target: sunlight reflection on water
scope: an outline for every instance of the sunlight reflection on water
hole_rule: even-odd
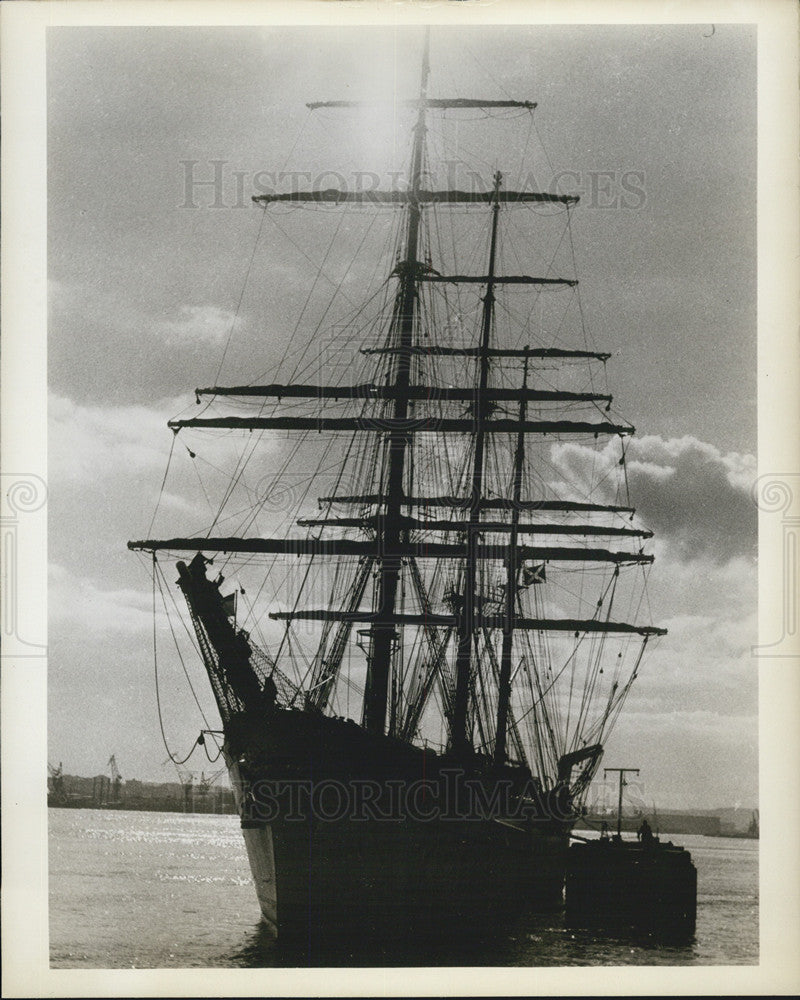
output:
[[[260,919],[237,817],[229,815],[172,814],[108,810],[49,809],[51,966],[66,968],[271,967],[296,964],[289,955],[281,954]],[[758,842],[687,835],[674,838],[690,850],[698,871],[698,918],[696,939],[688,945],[672,946],[565,929],[559,916],[530,916],[494,939],[454,943],[447,953],[415,946],[414,954],[393,952],[389,941],[381,955],[342,951],[326,958],[326,964],[347,966],[360,964],[558,966],[755,964],[758,960]]]

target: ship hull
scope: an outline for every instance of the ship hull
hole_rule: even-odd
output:
[[[243,834],[263,920],[287,951],[301,953],[304,961],[322,958],[332,948],[356,943],[406,955],[415,945],[464,938],[498,928],[522,912],[555,909],[562,904],[570,824],[540,817],[501,815],[508,805],[497,791],[501,783],[482,779],[479,811],[457,791],[442,803],[443,781],[454,791],[452,762],[384,739],[383,773],[375,769],[381,741],[371,743],[372,757],[363,754],[371,737],[358,727],[336,724],[337,720],[309,720],[300,713],[285,713],[270,730],[226,752],[240,810]],[[297,794],[281,796],[288,782]]]

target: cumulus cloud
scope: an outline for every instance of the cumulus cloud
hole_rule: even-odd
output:
[[[627,470],[632,501],[643,521],[686,562],[702,558],[721,563],[740,555],[754,556],[757,533],[757,512],[749,492],[756,475],[756,462],[754,456],[722,452],[714,446],[691,436],[666,440],[654,435],[631,439],[627,447]],[[552,454],[553,463],[566,479],[588,490],[590,482],[607,474],[609,482],[619,459],[619,444],[610,441],[601,452],[573,443],[555,444]]]
[[[660,712],[668,705],[671,711],[704,710],[723,717],[755,714],[757,702],[758,662],[751,650],[758,641],[756,570],[750,557],[737,556],[724,563],[707,556],[698,556],[688,561],[682,559],[677,547],[668,540],[655,546],[655,564],[648,576],[648,602],[654,623],[667,629],[667,635],[656,641],[646,658],[638,680],[632,691],[626,711]],[[680,720],[676,718],[676,729],[672,739],[680,739]]]
[[[756,710],[758,678],[757,662],[752,655],[751,648],[756,636],[756,616],[753,610],[743,612],[741,621],[721,621],[702,615],[680,619],[667,618],[658,622],[667,627],[668,633],[647,658],[630,696],[626,711],[659,712],[668,707],[671,712],[705,711],[722,718],[753,714]]]
[[[238,431],[184,431],[174,437],[167,427],[167,417],[188,414],[175,400],[166,399],[150,408],[141,406],[84,405],[57,394],[51,394],[49,404],[48,478],[50,487],[51,551],[53,558],[73,567],[80,565],[92,572],[98,558],[112,557],[128,539],[193,535],[216,523],[219,533],[234,534],[243,523],[251,533],[276,531],[276,511],[268,508],[265,520],[253,520],[253,507],[265,492],[260,486],[269,457],[280,451],[286,442],[267,432],[259,433],[259,452],[230,495],[232,471],[253,446],[253,437]],[[92,526],[87,538],[79,545],[78,540],[86,531],[87,517]],[[199,409],[192,401],[187,412],[193,415]],[[222,500],[229,496],[224,510],[220,511]]]

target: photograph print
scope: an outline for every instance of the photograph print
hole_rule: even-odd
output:
[[[47,32],[49,638],[48,699],[49,932],[51,969],[459,966],[746,966],[759,964],[756,412],[756,39],[754,24],[489,25],[50,27]]]

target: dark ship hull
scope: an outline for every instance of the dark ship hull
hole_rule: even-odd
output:
[[[493,773],[489,762],[477,759],[465,768],[446,755],[368,733],[351,722],[312,715],[304,711],[275,709],[266,722],[233,717],[225,750],[239,804],[243,833],[263,918],[285,948],[302,951],[309,958],[339,944],[378,942],[403,951],[416,941],[462,937],[502,925],[523,910],[546,910],[561,906],[571,819],[567,797],[543,793],[523,768],[509,766]]]

